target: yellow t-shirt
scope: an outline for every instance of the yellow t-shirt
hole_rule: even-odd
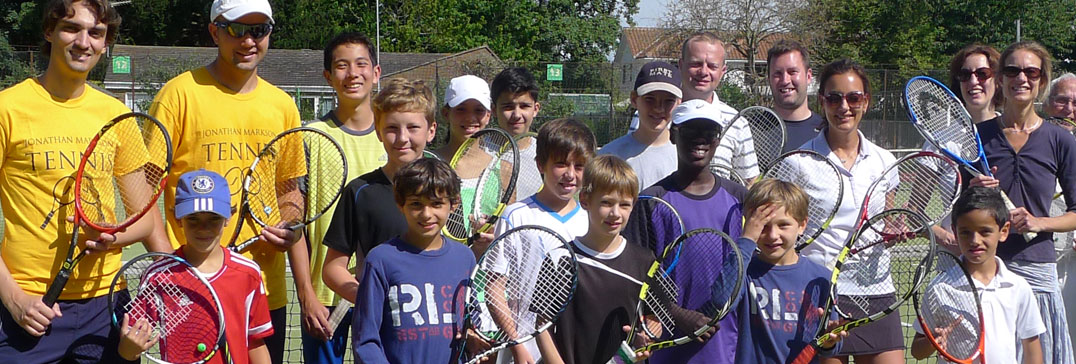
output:
[[[178,177],[183,173],[201,168],[217,172],[229,182],[233,209],[236,213],[229,221],[221,240],[222,246],[231,241],[238,215],[242,192],[242,176],[262,147],[282,131],[300,126],[300,116],[291,96],[259,77],[256,89],[239,95],[218,83],[204,67],[184,73],[169,81],[157,94],[152,104],[150,113],[161,121],[170,132],[174,153],[174,161],[165,191],[165,208],[168,234],[174,248],[178,248],[185,240],[182,229],[177,226],[173,208]],[[268,303],[271,310],[283,307],[288,303],[285,279],[285,255],[263,244],[256,244],[243,253],[260,265],[268,292]],[[246,218],[239,236],[240,241],[257,235],[261,228]]]
[[[130,110],[119,101],[87,85],[82,95],[70,100],[55,99],[34,79],[28,79],[0,92],[0,200],[4,216],[5,227],[0,245],[0,254],[17,284],[28,293],[43,296],[69,250],[71,225],[65,219],[75,213],[74,204],[60,204],[74,199],[73,179],[83,153],[89,143],[106,122]],[[87,255],[75,268],[59,299],[64,300],[83,299],[106,295],[113,277],[120,267],[121,250],[115,249],[106,253]],[[100,142],[95,155],[115,155],[121,158],[105,164],[116,174],[131,169],[145,157],[144,145],[141,152],[128,151],[120,147],[118,153],[102,153]],[[101,195],[102,209],[110,211],[114,210],[113,197]],[[56,210],[48,225],[41,229],[47,213]],[[116,144],[104,142],[104,149]],[[54,198],[54,189],[60,198]]]
[[[380,158],[385,154],[383,146],[377,137],[373,126],[364,131],[358,131],[346,128],[331,112],[316,121],[311,122],[305,126],[324,131],[340,144],[344,152],[347,165],[347,178],[349,182],[354,179],[379,167],[386,162]],[[308,242],[311,247],[311,272],[312,283],[319,300],[324,306],[335,306],[339,298],[332,290],[325,285],[321,277],[325,258],[328,248],[322,243],[336,206],[335,202],[319,219],[308,225],[306,230]],[[310,196],[316,195],[311,192]]]

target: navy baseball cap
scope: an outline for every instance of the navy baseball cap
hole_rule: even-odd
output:
[[[634,88],[637,95],[641,96],[654,91],[667,91],[678,98],[682,98],[681,83],[681,75],[678,69],[670,63],[662,61],[654,61],[643,65],[639,72],[635,81]]]
[[[187,172],[180,176],[176,191],[175,204],[175,215],[177,219],[196,212],[212,212],[229,219],[231,215],[231,199],[229,186],[226,180],[220,175],[214,172],[203,169]]]

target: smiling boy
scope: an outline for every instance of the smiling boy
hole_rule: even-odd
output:
[[[656,61],[645,64],[636,77],[635,86],[630,99],[632,106],[638,110],[639,124],[638,128],[627,135],[615,139],[600,150],[598,154],[613,154],[627,161],[639,177],[640,188],[646,188],[672,173],[676,168],[676,148],[670,141],[669,126],[673,109],[679,104],[682,96],[680,71],[671,64],[661,61]]]

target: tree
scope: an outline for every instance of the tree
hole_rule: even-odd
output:
[[[10,86],[36,74],[35,65],[31,64],[28,57],[21,57],[12,47],[9,43],[6,33],[0,31],[0,89]]]

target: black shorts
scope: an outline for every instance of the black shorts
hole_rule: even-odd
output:
[[[839,356],[876,354],[889,351],[905,349],[899,309],[880,319],[856,328],[848,332],[848,337],[843,340]],[[880,297],[867,298],[871,310],[875,312],[891,305],[896,300],[895,296],[889,295]]]

